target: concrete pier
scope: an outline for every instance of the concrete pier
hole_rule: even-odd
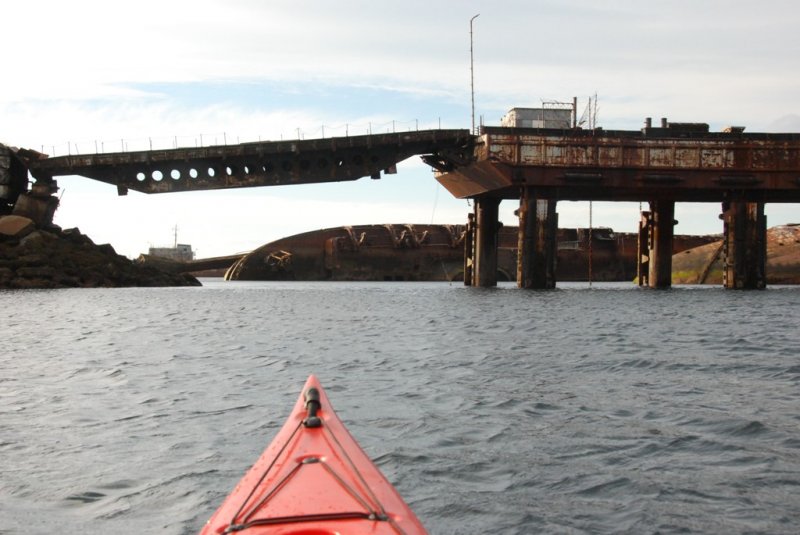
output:
[[[547,199],[537,198],[533,188],[525,188],[520,200],[519,214],[519,238],[517,272],[517,284],[519,288],[536,289],[551,289],[556,287],[557,222],[556,201]]]
[[[723,203],[721,218],[724,222],[723,267],[723,284],[726,289],[762,289],[766,287],[766,219],[763,202],[732,201]]]

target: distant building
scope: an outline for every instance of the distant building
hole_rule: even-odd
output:
[[[506,127],[535,128],[544,128],[567,129],[572,128],[573,120],[573,109],[569,108],[511,108],[501,119],[501,126]]]
[[[176,244],[171,247],[150,247],[148,253],[149,255],[168,259],[181,262],[194,260],[195,255],[190,244]]]

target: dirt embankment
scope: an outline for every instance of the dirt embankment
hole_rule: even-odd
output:
[[[766,270],[767,284],[800,284],[800,224],[790,224],[773,227],[767,230],[767,261]],[[673,284],[722,284],[723,276],[723,241],[719,241],[684,251],[673,256],[672,277]]]

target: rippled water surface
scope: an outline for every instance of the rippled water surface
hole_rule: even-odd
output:
[[[195,533],[260,453],[286,418],[310,372],[319,376],[341,418],[433,534],[552,533],[797,533],[800,513],[800,288],[772,288],[759,293],[680,287],[667,291],[644,291],[628,285],[562,285],[549,292],[522,291],[508,285],[486,291],[441,283],[228,283],[209,281],[204,288],[29,291],[0,293],[3,320],[0,359],[0,533]]]

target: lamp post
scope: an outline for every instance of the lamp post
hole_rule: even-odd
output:
[[[472,130],[472,134],[476,133],[475,132],[475,114],[474,91],[474,69],[473,46],[473,21],[480,15],[476,13],[470,20],[470,64],[471,86],[471,108]]]

